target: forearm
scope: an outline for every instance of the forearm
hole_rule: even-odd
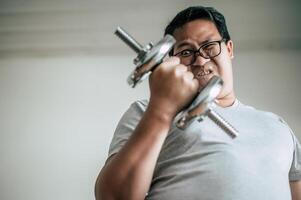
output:
[[[96,185],[96,197],[101,196],[103,200],[110,199],[105,196],[110,196],[114,199],[144,199],[145,195],[147,192],[151,183],[152,178],[155,166],[161,149],[169,130],[172,121],[172,117],[162,115],[157,109],[148,108],[142,118],[134,132],[126,144],[114,158],[108,162],[101,172]]]
[[[290,185],[292,196],[292,200],[301,200],[301,180],[297,181],[292,181],[291,180]]]
[[[198,91],[199,84],[192,73],[188,71],[187,66],[181,65],[179,58],[173,57],[168,59],[157,67],[151,75],[150,79],[150,98],[148,107],[137,127],[126,144],[105,166],[99,176],[96,186],[96,196],[102,197],[102,200],[113,199],[129,199],[133,200],[140,199],[144,199],[146,194],[149,189],[153,175],[154,169],[160,152],[169,130],[174,117],[187,103],[191,101]]]

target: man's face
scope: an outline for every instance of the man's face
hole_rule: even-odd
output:
[[[188,68],[194,75],[198,80],[200,84],[200,88],[204,87],[213,75],[221,77],[224,82],[222,90],[217,99],[221,99],[226,98],[230,95],[234,96],[233,85],[232,63],[233,55],[233,45],[232,41],[228,41],[226,45],[225,42],[221,42],[220,45],[221,49],[220,54],[213,58],[204,58],[197,54],[196,59],[192,63],[188,65],[186,64]],[[198,19],[185,24],[185,25],[175,30],[174,34],[173,34],[177,42],[174,48],[174,55],[182,51],[187,49],[192,50],[196,50],[203,45],[209,42],[214,41],[221,41],[222,38],[213,22],[206,20]],[[182,64],[185,64],[184,59]]]

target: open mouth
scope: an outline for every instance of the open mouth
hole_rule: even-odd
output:
[[[212,74],[213,74],[213,70],[209,69],[205,71],[201,71],[197,73],[196,77],[199,78],[204,78],[209,75]]]
[[[195,78],[199,81],[200,89],[201,91],[205,85],[206,86],[209,81],[214,75],[214,71],[211,69],[207,69],[205,70],[201,70],[196,74]]]

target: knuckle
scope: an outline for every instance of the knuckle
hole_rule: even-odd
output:
[[[186,69],[181,66],[176,66],[173,70],[174,75],[177,75],[175,76],[180,77],[185,76],[186,71],[184,70]]]
[[[173,56],[168,59],[167,60],[172,62],[179,63],[180,63],[180,59],[178,57],[174,56]]]
[[[161,70],[165,68],[166,68],[166,62],[162,62],[157,68],[156,70],[160,71]]]
[[[173,74],[177,77],[181,76],[182,72],[178,67],[175,67],[173,70]]]
[[[192,80],[194,76],[191,72],[186,72],[186,75],[189,80]]]
[[[194,77],[194,74],[190,71],[189,71],[186,73],[190,75],[188,76]]]

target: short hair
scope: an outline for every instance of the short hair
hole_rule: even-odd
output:
[[[225,17],[213,7],[193,6],[194,7],[189,7],[183,10],[176,15],[170,23],[166,26],[165,30],[164,35],[168,34],[173,35],[173,34],[176,29],[181,27],[187,23],[197,19],[205,19],[213,22],[216,26],[218,31],[223,39],[225,39],[227,43],[231,39],[227,29]]]

